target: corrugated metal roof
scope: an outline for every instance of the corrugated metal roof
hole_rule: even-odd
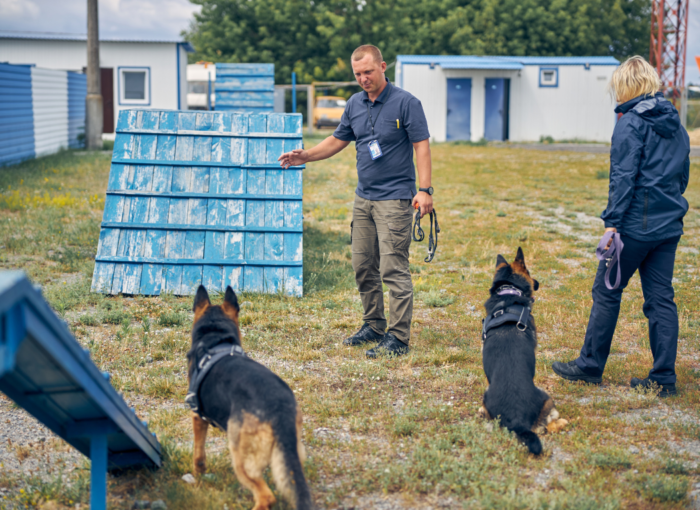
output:
[[[0,30],[0,39],[23,39],[46,40],[87,41],[87,34],[64,33],[56,32],[37,32],[15,31]],[[176,39],[157,39],[135,38],[126,38],[122,37],[114,38],[104,36],[99,38],[101,42],[116,42],[139,43],[150,43],[183,44],[187,52],[194,52],[194,49],[189,42]]]
[[[398,55],[397,62],[404,64],[430,64],[439,65],[446,69],[518,69],[525,65],[619,65],[619,61],[613,57],[605,56],[561,57],[557,56],[549,57],[503,56],[446,55]]]

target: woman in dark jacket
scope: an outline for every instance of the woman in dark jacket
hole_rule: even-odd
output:
[[[555,373],[568,380],[600,384],[616,326],[623,291],[632,275],[639,269],[644,298],[643,311],[649,322],[650,344],[654,360],[653,367],[645,379],[632,378],[631,387],[658,387],[661,397],[676,394],[676,380],[675,365],[678,335],[678,319],[672,283],[676,248],[683,232],[683,220],[689,205],[683,196],[689,180],[689,139],[686,130],[681,126],[678,112],[659,92],[660,82],[655,70],[641,57],[635,56],[623,63],[613,74],[611,87],[619,104],[614,112],[622,114],[613,132],[610,160],[610,179],[608,205],[601,217],[605,223],[606,231],[618,232],[624,245],[619,266],[612,269],[611,281],[615,281],[616,271],[621,268],[619,288],[610,291],[605,285],[606,261],[600,261],[592,291],[593,304],[583,346],[579,358],[568,363],[556,362],[551,365]]]

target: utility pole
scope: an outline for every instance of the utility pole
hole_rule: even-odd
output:
[[[86,108],[86,149],[91,150],[102,150],[103,112],[103,99],[101,95],[100,80],[99,40],[98,19],[98,0],[87,0],[87,85]]]

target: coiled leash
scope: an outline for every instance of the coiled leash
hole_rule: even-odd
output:
[[[428,255],[423,261],[430,263],[434,257],[438,243],[438,235],[440,232],[440,228],[438,222],[436,210],[431,211],[429,214],[430,224],[430,228],[428,248]],[[425,237],[424,232],[420,225],[421,213],[420,206],[416,206],[415,222],[412,231],[413,240],[420,243]],[[433,224],[434,222],[435,234],[433,239]],[[417,235],[416,236],[416,230],[417,228]]]
[[[619,233],[608,231],[603,236],[596,250],[596,255],[599,261],[605,260],[607,269],[604,278],[605,284],[608,290],[614,290],[619,287],[621,280],[621,254],[624,246]],[[613,286],[610,282],[610,275],[612,270],[615,265],[618,267],[616,275],[616,279]],[[609,249],[606,247],[612,238]]]

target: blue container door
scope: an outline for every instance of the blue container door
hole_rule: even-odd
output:
[[[467,78],[461,78],[455,79],[447,78],[447,104],[446,137],[447,141],[466,140],[471,140],[470,120],[471,116],[471,79]]]
[[[498,78],[496,79],[485,79],[485,138],[490,141],[503,141],[508,139],[509,79]]]

